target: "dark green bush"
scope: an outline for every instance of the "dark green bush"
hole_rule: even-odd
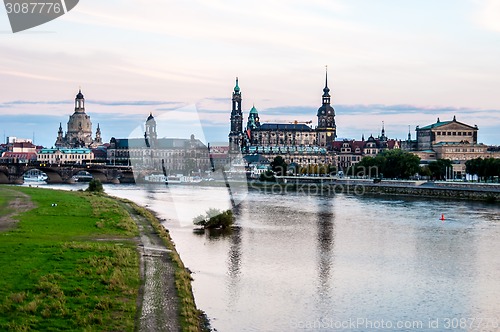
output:
[[[199,215],[193,219],[193,223],[198,226],[201,226],[206,229],[211,229],[220,228],[224,229],[230,227],[233,223],[233,215],[231,210],[227,210],[223,212],[217,209],[212,208],[207,211],[205,215]]]
[[[89,183],[89,185],[86,191],[91,192],[100,193],[104,192],[103,186],[100,180],[98,179],[92,179]]]

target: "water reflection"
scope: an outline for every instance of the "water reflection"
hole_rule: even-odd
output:
[[[206,211],[217,200],[217,209],[229,208],[229,201],[221,195],[225,189],[203,188],[150,189],[148,193],[125,187],[106,187],[106,191],[118,196],[127,196],[141,204],[147,204],[164,218],[183,261],[194,273],[193,289],[198,306],[206,311],[217,331],[304,331],[305,327],[325,319],[330,322],[361,318],[376,321],[384,320],[392,322],[414,320],[428,324],[429,319],[485,317],[490,324],[470,329],[480,331],[493,331],[491,323],[499,323],[500,273],[500,206],[489,204],[440,200],[379,198],[338,195],[327,197],[293,194],[283,195],[252,192],[234,212],[237,228],[230,234],[193,234],[192,217]],[[326,328],[324,330],[345,330],[366,331],[371,329],[360,327],[352,329]],[[413,329],[392,327],[390,331],[407,331]],[[442,213],[447,217],[445,222],[438,220]],[[446,330],[441,324],[435,331]],[[176,221],[175,211],[181,211]]]
[[[323,313],[328,313],[331,306],[331,298],[330,294],[331,290],[334,286],[331,280],[331,276],[334,262],[333,263],[335,234],[335,223],[334,206],[327,201],[327,199],[316,199],[317,210],[316,214],[317,222],[316,220],[317,234],[316,238],[317,248],[317,259],[318,283],[317,290],[318,312]],[[320,317],[320,319],[326,318],[328,317]]]

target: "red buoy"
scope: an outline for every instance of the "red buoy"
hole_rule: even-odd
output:
[[[445,219],[444,214],[442,214],[440,220],[444,221]]]

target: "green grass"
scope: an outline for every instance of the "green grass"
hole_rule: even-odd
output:
[[[8,201],[13,198],[12,190],[18,190],[29,195],[37,207],[18,216],[19,222],[9,231],[0,233],[0,330],[15,331],[44,330],[107,331],[132,331],[135,327],[136,303],[140,283],[138,254],[132,238],[138,234],[135,223],[116,201],[106,196],[79,192],[65,192],[33,188],[0,186],[0,215],[5,214]]]

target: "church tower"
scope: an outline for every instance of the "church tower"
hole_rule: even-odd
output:
[[[153,147],[156,145],[157,139],[156,123],[155,119],[152,115],[152,113],[150,113],[150,114],[146,121],[145,126],[145,133],[144,135],[147,147]]]
[[[229,143],[230,153],[237,153],[241,152],[241,147],[243,135],[243,117],[241,104],[242,100],[240,89],[238,83],[238,78],[236,78],[236,84],[233,91],[232,96],[232,108],[231,115],[230,119],[231,127],[229,135]]]
[[[248,129],[252,130],[257,128],[260,127],[260,122],[258,112],[254,105],[253,106],[249,113],[247,124],[247,131]]]
[[[92,131],[92,124],[89,116],[85,112],[85,99],[80,89],[79,92],[76,96],[75,101],[75,109],[73,115],[70,116],[68,123],[68,128],[65,141],[67,147],[75,148],[82,147],[89,147],[93,146]]]
[[[101,131],[100,129],[99,122],[96,130],[96,134],[94,142],[94,145],[101,145],[102,143]]]
[[[57,139],[54,146],[58,147],[64,147],[65,143],[64,142],[63,131],[62,127],[62,123],[61,122],[59,127]]]
[[[330,97],[330,90],[328,87],[328,80],[327,69],[325,75],[325,86],[323,90],[322,101],[322,106],[318,110],[317,114],[318,120],[318,124],[316,129],[317,133],[317,144],[322,147],[331,148],[336,137],[335,112],[331,104]]]

